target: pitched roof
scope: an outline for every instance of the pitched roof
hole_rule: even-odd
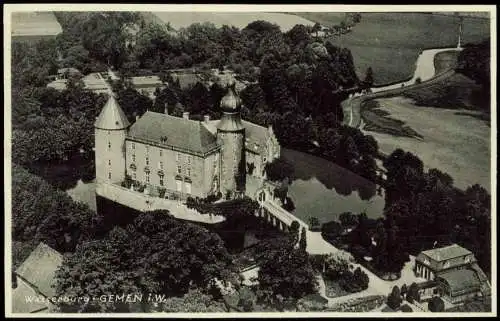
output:
[[[459,270],[455,270],[443,273],[437,277],[444,279],[449,286],[452,292],[458,292],[475,289],[480,289],[481,283],[475,272],[471,270],[467,269],[461,269]]]
[[[471,254],[472,252],[456,244],[452,244],[452,245],[444,247],[429,250],[421,252],[433,260],[438,261],[438,262]]]
[[[55,295],[55,289],[51,286],[54,284],[56,271],[62,263],[63,259],[62,255],[42,242],[41,242],[15,272],[19,276],[27,281],[38,289],[43,294],[48,297],[51,297]]]
[[[258,153],[260,153],[265,145],[268,138],[270,134],[268,128],[252,123],[248,121],[242,120],[243,127],[245,127],[245,136],[246,140],[245,145],[246,149]],[[220,120],[212,120],[204,124],[214,135],[217,131],[217,128],[219,124]]]
[[[94,125],[96,128],[112,130],[115,130],[127,128],[130,124],[126,116],[113,95],[111,93],[107,102],[103,108],[96,121]]]
[[[191,152],[204,154],[218,146],[215,136],[199,121],[181,118],[165,114],[148,111],[132,125],[128,133],[128,137],[172,147],[182,150],[187,150]],[[166,141],[162,142],[162,137],[166,137]]]

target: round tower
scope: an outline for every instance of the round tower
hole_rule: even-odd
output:
[[[234,82],[228,86],[226,95],[221,100],[220,104],[223,114],[217,128],[217,139],[221,146],[221,192],[225,195],[229,194],[233,195],[241,193],[245,190],[246,167],[244,150],[245,134],[245,129],[242,123],[240,114],[241,104],[241,100],[236,92]]]
[[[113,93],[110,93],[108,100],[98,117],[94,125],[95,131],[95,156],[96,178],[96,183],[119,183],[123,181],[125,177],[126,168],[125,157],[125,138],[130,124],[126,116],[116,100]]]

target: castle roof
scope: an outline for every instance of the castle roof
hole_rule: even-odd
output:
[[[230,79],[231,83],[228,87],[228,91],[226,95],[222,97],[220,104],[221,109],[226,112],[236,112],[240,109],[242,102],[235,90],[235,84],[233,79]]]
[[[101,112],[98,117],[94,125],[96,128],[108,130],[116,130],[123,129],[127,128],[130,124],[126,116],[116,100],[113,94],[109,94],[109,98]]]
[[[62,263],[63,259],[62,255],[47,245],[41,242],[15,272],[19,276],[28,282],[33,286],[41,293],[47,297],[51,297],[55,295],[55,290],[52,286],[54,283],[56,271]]]
[[[216,136],[212,133],[199,121],[181,118],[165,114],[148,111],[132,125],[128,133],[129,138],[145,142],[149,142],[172,147],[181,150],[186,150],[190,152],[204,154],[219,146],[217,143]]]
[[[245,130],[245,148],[250,151],[260,154],[265,146],[268,139],[270,135],[269,128],[264,127],[253,123],[248,121],[242,120],[241,122]],[[221,120],[213,120],[206,123],[206,127],[214,134],[216,133],[218,127]]]

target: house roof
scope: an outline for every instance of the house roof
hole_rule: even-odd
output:
[[[469,289],[480,289],[481,283],[475,272],[471,270],[467,269],[461,269],[459,270],[455,270],[443,273],[438,276],[442,279],[449,285],[452,292],[460,292],[465,291]]]
[[[270,134],[269,128],[264,127],[244,120],[240,121],[245,129],[245,139],[246,137],[245,146],[246,149],[260,154],[262,151]],[[212,120],[204,124],[214,135],[217,131],[217,128],[219,124],[220,120]]]
[[[39,311],[47,310],[48,308],[47,303],[33,300],[30,302],[25,298],[30,296],[32,297],[37,294],[31,289],[25,286],[19,284],[16,288],[12,290],[12,313],[31,313]]]
[[[433,270],[437,272],[466,264],[472,263],[476,261],[475,257],[474,257],[470,251],[458,245],[455,244],[445,247],[423,251],[417,257],[415,260],[428,266]],[[468,258],[470,260],[465,260]]]
[[[123,129],[127,128],[130,124],[126,116],[116,100],[113,94],[109,94],[109,98],[98,117],[94,125],[96,128],[108,130],[116,130]]]
[[[130,138],[170,146],[182,150],[186,149],[191,152],[204,154],[218,146],[216,138],[200,121],[185,119],[165,114],[148,111],[132,125],[127,136]],[[162,142],[162,137],[166,137],[166,141]]]
[[[44,295],[48,297],[51,297],[55,295],[55,289],[51,286],[54,284],[56,271],[62,263],[63,259],[62,255],[42,242],[37,246],[29,256],[16,271],[15,273],[35,287]]]

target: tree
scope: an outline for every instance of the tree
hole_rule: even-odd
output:
[[[356,226],[358,222],[357,220],[357,216],[353,214],[350,212],[344,212],[339,215],[339,220],[342,225],[343,228],[348,228]]]
[[[306,295],[314,292],[316,285],[316,281],[312,267],[306,252],[287,246],[284,247],[279,244],[274,244],[270,252],[267,253],[258,273],[258,280],[261,288],[271,292],[274,297],[279,296],[286,298],[300,298]]]
[[[213,297],[208,294],[204,293],[198,289],[189,290],[183,297],[170,297],[164,300],[160,305],[158,312],[166,312],[183,313],[190,312],[194,313],[201,312],[212,312],[210,313],[219,312],[227,312],[223,303],[219,301],[216,301]]]
[[[276,158],[272,162],[265,164],[265,171],[268,179],[275,181],[281,181],[287,179],[291,179],[293,175],[294,169],[292,164],[285,160],[281,158]]]
[[[373,85],[374,81],[373,75],[373,71],[371,67],[369,67],[366,72],[365,78],[363,82],[363,85],[368,88],[369,88]]]
[[[309,217],[309,228],[311,231],[315,231],[321,228],[319,219],[316,217]]]
[[[392,290],[387,299],[387,304],[391,309],[395,310],[399,308],[401,303],[402,303],[401,294],[399,288],[396,286],[394,286]]]
[[[404,285],[401,288],[401,294],[404,299],[408,291],[407,285],[406,284],[402,284]]]
[[[439,297],[435,296],[429,301],[428,306],[429,311],[434,312],[444,312],[445,305],[443,300]]]
[[[417,284],[414,282],[413,282],[408,289],[408,291],[406,295],[406,300],[411,303],[412,303],[415,301],[419,301],[420,299],[419,289]]]
[[[305,252],[307,247],[307,232],[305,228],[303,226],[300,239],[299,248],[303,251]]]

